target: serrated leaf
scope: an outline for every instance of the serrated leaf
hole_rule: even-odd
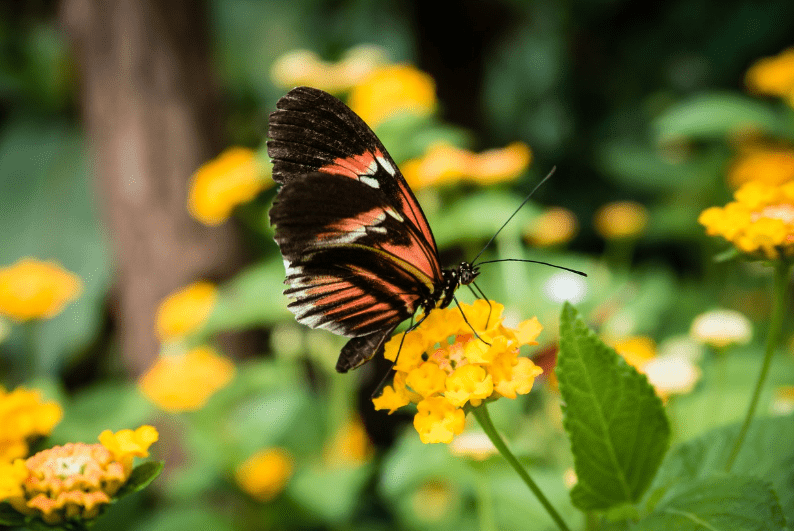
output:
[[[785,122],[781,114],[772,106],[764,101],[726,92],[702,94],[670,107],[667,111],[656,119],[653,124],[659,141],[674,141],[683,138],[695,138],[699,139],[722,138],[727,134],[736,130],[747,129],[770,134],[775,134],[785,128]]]
[[[649,485],[668,447],[670,435],[669,425],[662,403],[645,377],[630,366],[588,328],[571,305],[566,303],[562,312],[560,327],[560,346],[556,372],[563,401],[564,425],[570,439],[578,482],[571,492],[573,504],[584,510],[605,510],[619,505],[638,501]]]
[[[164,462],[160,461],[149,461],[139,465],[132,470],[130,477],[117,493],[115,497],[117,499],[141,490],[150,484],[154,479],[160,475],[164,467]]]
[[[723,476],[707,479],[695,480],[679,485],[671,495],[661,500],[652,514],[633,527],[631,531],[667,531],[673,529],[679,531],[772,531],[784,529],[786,521],[776,495],[768,484],[756,478],[736,476]]]
[[[794,438],[794,416],[755,419],[732,469],[733,474],[752,475],[772,484],[786,517],[794,523],[794,447],[791,443]],[[739,423],[710,431],[675,448],[666,456],[652,485],[651,492],[653,497],[667,495],[682,482],[698,480],[707,480],[716,474],[722,473],[739,430]]]

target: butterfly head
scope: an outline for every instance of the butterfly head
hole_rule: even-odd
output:
[[[458,267],[457,271],[458,281],[460,285],[467,285],[472,283],[480,273],[479,267],[472,264],[468,262],[461,262]]]

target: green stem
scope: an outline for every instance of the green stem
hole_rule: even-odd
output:
[[[570,531],[567,525],[523,467],[507,447],[504,441],[497,432],[492,422],[485,403],[471,410],[477,419],[485,432],[494,445],[505,458],[531,490],[541,504],[562,531]]]
[[[780,339],[786,305],[786,294],[792,265],[788,262],[780,259],[775,266],[773,292],[773,302],[772,311],[767,339],[765,355],[755,388],[748,409],[745,419],[725,467],[726,473],[730,471],[741,449],[754,416],[773,356]]]

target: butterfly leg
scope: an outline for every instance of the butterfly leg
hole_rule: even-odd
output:
[[[453,300],[460,311],[465,323],[467,324],[477,338],[478,339],[487,345],[491,347],[491,344],[481,338],[477,332],[469,322],[458,301],[456,297],[453,296]]]
[[[487,318],[485,328],[487,329],[489,325],[492,312],[492,307],[490,299],[486,296],[479,286],[475,285],[477,284],[473,282],[470,284],[466,285],[477,299],[482,299],[486,301],[489,307],[488,317]],[[475,293],[474,287],[477,290]],[[472,284],[475,286],[472,288]]]

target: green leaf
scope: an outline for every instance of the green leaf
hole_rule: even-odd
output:
[[[680,485],[667,497],[661,500],[653,513],[633,527],[631,531],[667,531],[673,529],[680,531],[761,531],[784,530],[786,521],[775,494],[768,484],[756,478],[735,476],[722,476],[717,478],[690,481]]]
[[[599,340],[593,331],[589,330],[572,306],[566,303],[563,309],[560,326],[560,346],[556,372],[563,401],[564,425],[570,437],[578,483],[571,491],[573,504],[584,510],[605,510],[624,503],[633,503],[638,501],[652,480],[669,444],[670,428],[662,403],[645,377],[630,366],[612,349]]]
[[[733,474],[751,475],[771,483],[779,497],[781,506],[789,521],[794,522],[794,447],[791,443],[794,438],[794,416],[755,419],[751,426],[742,449],[732,469]],[[650,492],[652,498],[666,496],[682,482],[708,479],[723,472],[725,464],[739,430],[739,423],[710,431],[675,448],[665,458],[654,481]]]
[[[699,95],[681,103],[672,106],[653,123],[658,141],[675,141],[685,138],[715,138],[720,139],[730,132],[746,129],[773,135],[786,128],[781,114],[768,102],[731,93],[712,93]]]
[[[117,499],[122,497],[139,491],[143,489],[159,476],[164,467],[164,461],[149,461],[139,465],[132,470],[130,477],[117,493],[115,497]]]

